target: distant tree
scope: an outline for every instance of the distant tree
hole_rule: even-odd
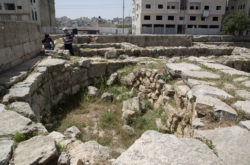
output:
[[[250,20],[247,15],[243,10],[238,11],[240,12],[234,13],[233,12],[224,19],[222,25],[222,30],[221,34],[226,35],[234,35],[236,31],[237,32],[243,32],[250,29]]]
[[[124,25],[124,28],[131,28],[133,26],[129,25]],[[117,28],[123,28],[123,26],[121,25],[117,25]]]

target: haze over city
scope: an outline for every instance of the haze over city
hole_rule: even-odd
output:
[[[84,0],[70,0],[72,1],[64,0],[55,0],[55,3],[56,17],[60,17],[67,16],[68,18],[75,19],[81,17],[89,17],[89,18],[102,16],[100,17],[107,19],[112,19],[115,17],[122,17],[123,15],[123,0],[94,0],[90,1]],[[125,9],[124,14],[126,16],[131,16],[132,12],[132,0],[124,0]]]

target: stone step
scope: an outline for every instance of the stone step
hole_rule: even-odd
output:
[[[49,58],[46,56],[38,56],[32,59],[27,61],[21,65],[13,68],[1,74],[0,75],[0,85],[6,87],[4,88],[9,88],[15,84],[25,79],[34,68],[42,61],[47,58]]]

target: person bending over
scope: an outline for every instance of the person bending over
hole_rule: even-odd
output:
[[[42,44],[43,44],[45,49],[48,50],[53,50],[53,49],[55,45],[52,39],[51,39],[49,34],[45,34],[45,38],[42,40]],[[53,45],[52,47],[51,45],[51,41]]]

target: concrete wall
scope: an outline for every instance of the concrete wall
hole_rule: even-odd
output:
[[[38,27],[36,23],[22,22],[15,22],[5,21],[7,22],[2,21],[0,24],[0,73],[4,71],[20,64],[35,56],[39,53],[41,52],[42,48],[41,38],[39,38],[39,34]]]
[[[43,27],[52,27],[56,26],[55,11],[55,4],[54,0],[40,0],[38,1],[37,2],[38,16],[40,21],[40,25]]]

